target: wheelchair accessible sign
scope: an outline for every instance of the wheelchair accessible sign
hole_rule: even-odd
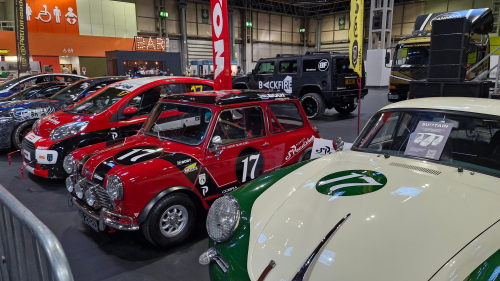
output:
[[[454,124],[452,123],[421,121],[420,120],[415,131],[411,136],[406,148],[404,155],[414,156],[424,158],[439,160]]]

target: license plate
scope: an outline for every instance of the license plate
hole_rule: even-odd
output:
[[[399,96],[397,95],[390,95],[388,96],[389,100],[398,100],[399,98]]]
[[[354,85],[355,83],[355,79],[346,79],[345,81],[345,85]]]
[[[99,224],[98,220],[94,219],[92,216],[88,215],[87,214],[80,210],[78,210],[78,213],[83,222],[90,226],[93,229],[98,232],[99,232],[99,228],[98,226]]]

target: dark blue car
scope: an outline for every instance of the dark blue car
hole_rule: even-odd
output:
[[[41,99],[49,98],[70,84],[67,82],[45,82],[43,83],[37,84],[20,92],[14,93],[6,97],[0,98],[0,105],[20,100]]]
[[[88,78],[83,76],[71,74],[55,73],[49,73],[45,74],[37,74],[21,76],[20,78],[15,78],[6,81],[0,85],[0,98],[9,96],[12,94],[26,89],[37,84],[45,82],[68,82],[72,83],[86,78]]]
[[[45,99],[38,99],[16,100],[4,103],[0,103],[0,137],[0,149],[9,149],[12,147],[20,149],[23,138],[31,129],[33,125],[37,120],[49,115],[74,103],[108,85],[126,79],[130,79],[127,77],[99,77],[97,78],[91,78],[79,81],[63,89],[57,93]]]

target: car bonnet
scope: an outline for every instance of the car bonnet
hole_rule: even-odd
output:
[[[396,157],[384,158],[374,154],[346,151],[318,159],[294,171],[274,184],[255,201],[251,211],[250,236],[247,269],[252,280],[257,280],[272,259],[277,264],[270,272],[266,280],[291,280],[325,237],[344,216],[351,214],[348,218],[319,251],[309,270],[311,274],[309,280],[325,280],[334,278],[340,280],[427,280],[454,255],[483,231],[500,219],[500,195],[493,184],[498,182],[497,178],[478,173],[458,172],[457,168],[429,163],[425,161]],[[361,188],[354,186],[361,181],[368,184]],[[333,194],[326,195],[331,188],[336,189]],[[359,194],[354,195],[355,188]]]

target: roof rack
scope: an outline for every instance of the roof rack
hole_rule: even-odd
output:
[[[339,54],[339,52],[323,51],[308,51],[304,54],[309,55],[324,54]]]
[[[277,54],[276,57],[287,57],[294,56],[298,56],[298,54]]]

